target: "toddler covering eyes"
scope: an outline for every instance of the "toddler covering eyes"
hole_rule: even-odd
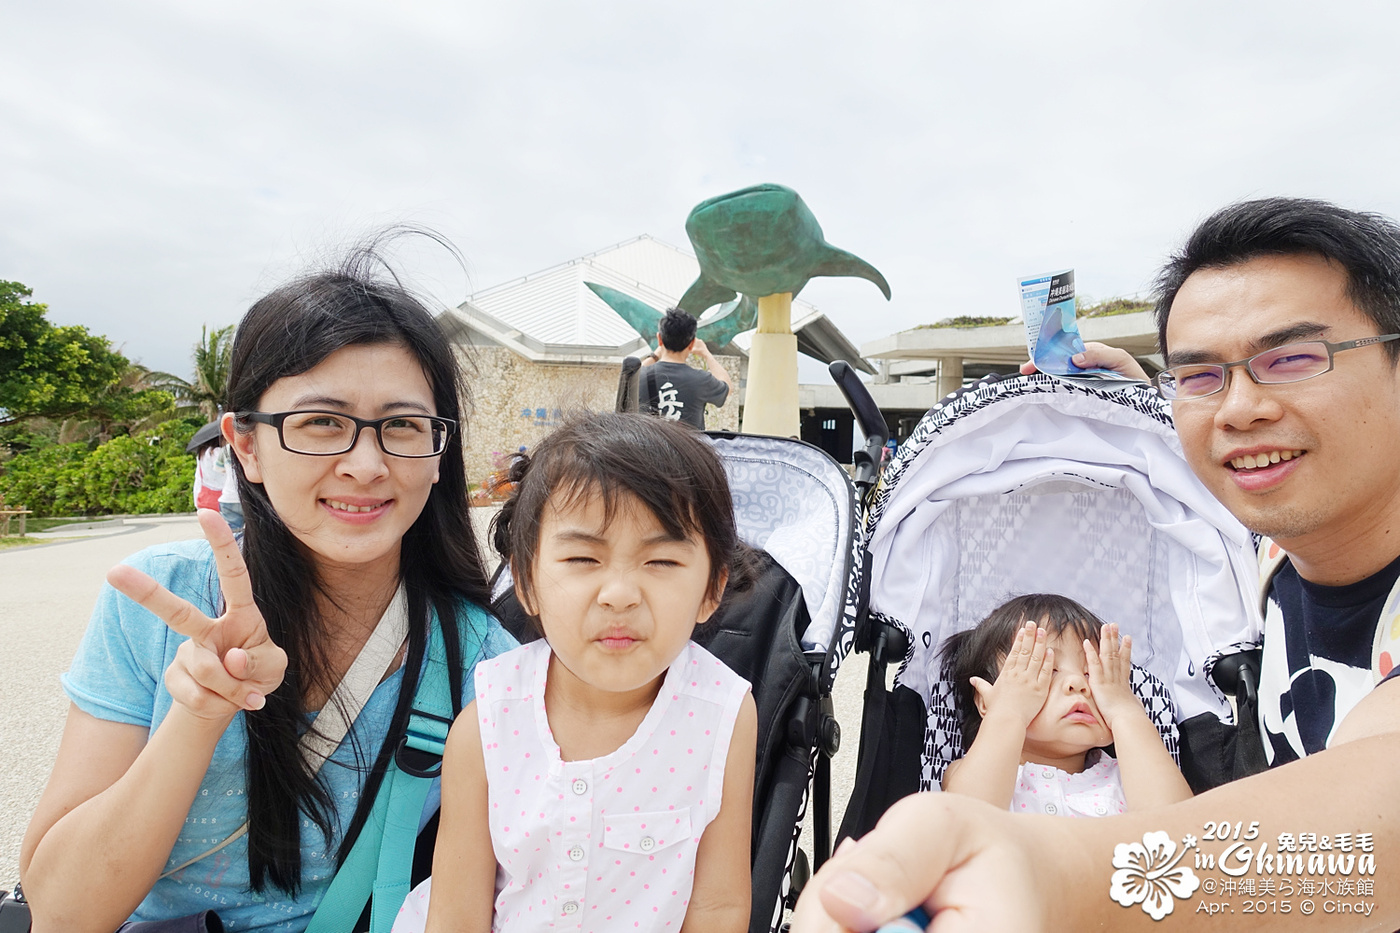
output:
[[[966,755],[949,765],[943,779],[943,790],[974,796],[1013,811],[1072,816],[1105,816],[1183,800],[1192,794],[1131,686],[1131,637],[1120,636],[1117,624],[1103,624],[1079,603],[1059,595],[1035,594],[1019,597],[1000,606],[973,629],[947,638],[942,651],[951,661]],[[1112,743],[1117,759],[1103,749]]]

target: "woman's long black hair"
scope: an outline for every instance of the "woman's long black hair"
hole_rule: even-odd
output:
[[[459,707],[464,670],[456,613],[462,598],[486,605],[490,589],[471,526],[463,453],[465,387],[450,343],[425,306],[399,282],[372,243],[355,251],[338,269],[295,279],[255,303],[237,328],[228,383],[227,411],[258,411],[261,398],[275,381],[307,371],[344,346],[387,344],[405,347],[418,361],[432,389],[437,414],[457,421],[460,427],[440,460],[440,476],[421,513],[403,537],[399,573],[407,591],[410,632],[401,688],[387,739],[378,750],[356,750],[361,767],[375,757],[337,856],[342,863],[367,818],[394,751],[394,738],[404,733],[423,662],[433,613],[440,619],[447,655],[454,713]],[[328,696],[336,685],[328,661],[326,624],[318,612],[318,597],[334,605],[338,595],[325,589],[314,562],[274,510],[261,483],[250,483],[235,457],[239,493],[246,518],[243,547],[255,598],[273,641],[287,651],[287,676],[263,709],[245,714],[247,737],[248,860],[252,889],[261,892],[270,884],[294,896],[301,886],[301,814],[316,823],[330,846],[334,830],[334,803],[297,748],[307,715],[304,698],[311,690]],[[235,422],[239,431],[251,431],[254,425]]]

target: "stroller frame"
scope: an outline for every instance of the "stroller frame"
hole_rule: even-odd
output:
[[[1260,635],[1251,537],[1185,468],[1166,404],[1146,385],[1113,392],[1069,385],[1044,375],[1006,379],[991,376],[942,400],[932,408],[887,467],[861,529],[860,542],[865,563],[854,649],[871,652],[855,785],[839,837],[861,836],[896,799],[923,789],[937,789],[938,761],[948,753],[935,747],[934,692],[939,681],[938,647],[948,634],[971,626],[1004,598],[1022,592],[1066,592],[1110,620],[1155,626],[1161,646],[1133,631],[1134,640],[1150,650],[1143,662],[1174,692],[1184,718],[1215,723],[1217,735],[1233,717],[1223,689],[1248,689],[1249,676],[1218,684],[1213,674],[1238,671],[1238,661],[1220,662],[1256,645]],[[1090,500],[1127,502],[1148,519],[1147,557],[1109,555],[1105,566],[1083,555],[1072,588],[1061,590],[1055,572],[1042,572],[1034,584],[997,594],[986,584],[964,600],[961,587],[968,574],[1006,566],[999,558],[986,559],[989,538],[1021,534],[1014,510],[1049,503],[1061,522]],[[1105,613],[1095,607],[1095,586],[1120,583],[1106,567],[1116,560],[1136,569],[1143,591],[1136,610]],[[1051,448],[1078,421],[1106,432],[1103,444],[1083,446],[1085,461]],[[925,551],[894,535],[919,533],[945,516],[966,515],[984,523],[944,530]],[[900,619],[914,597],[951,593],[952,603],[935,602],[931,620]],[[889,577],[892,554],[904,573],[924,559],[936,562],[923,581]],[[970,460],[965,475],[945,460],[957,442],[974,445],[960,455]],[[1025,529],[1031,539],[1057,525],[1035,511]],[[889,610],[878,594],[891,586],[898,611]],[[887,665],[899,662],[894,689],[886,689]],[[1062,555],[1050,554],[1044,563],[1055,568]],[[1055,539],[1054,550],[1076,551]],[[1115,444],[1125,450],[1121,459],[1114,459]],[[1016,432],[1029,428],[1040,432],[1024,437]],[[1183,730],[1183,753],[1192,751]],[[1036,575],[1034,566],[1016,578]]]

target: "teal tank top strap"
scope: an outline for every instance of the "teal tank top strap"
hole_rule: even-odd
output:
[[[434,624],[405,734],[400,741],[370,814],[347,859],[333,879],[307,929],[307,933],[343,933],[353,930],[367,902],[371,903],[371,933],[388,933],[407,893],[420,819],[433,779],[440,774],[442,756],[453,713],[446,653],[440,626]],[[473,615],[481,611],[474,606],[467,609],[461,631],[464,669],[470,669],[483,649]]]

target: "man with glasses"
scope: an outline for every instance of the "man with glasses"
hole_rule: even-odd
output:
[[[1277,565],[1268,594],[1260,688],[1261,727],[1267,760],[1273,766],[1321,751],[1334,741],[1350,713],[1396,665],[1388,615],[1381,617],[1400,572],[1400,375],[1400,230],[1389,220],[1314,202],[1271,199],[1231,206],[1205,221],[1159,276],[1158,335],[1167,367],[1155,382],[1169,400],[1187,460],[1203,483],[1251,530],[1264,536],[1266,567]]]
[[[1400,226],[1385,218],[1307,200],[1269,199],[1232,205],[1204,221],[1158,276],[1157,320],[1166,369],[1154,382],[1171,404],[1184,454],[1197,476],[1246,526],[1261,535],[1270,570],[1259,712],[1267,758],[1272,768],[1171,807],[1100,820],[1037,818],[1007,813],[949,794],[916,795],[900,801],[871,833],[830,860],[803,894],[792,933],[870,928],[918,903],[957,911],[968,930],[1209,928],[1396,929],[1400,922],[1400,710],[1400,607],[1390,604],[1400,567]],[[1286,893],[1272,864],[1250,861],[1292,844],[1292,853],[1357,856],[1356,834],[1365,834],[1376,870],[1347,878],[1352,899],[1304,898],[1298,878],[1288,874]],[[1251,854],[1237,854],[1228,876],[1205,868],[1199,852],[1220,853],[1221,845],[1200,841],[1224,821],[1240,823]],[[1092,344],[1076,362],[1145,377],[1127,353]],[[1196,890],[1204,879],[1270,883],[1264,901],[1219,896],[1225,889]],[[1133,861],[1132,843],[1170,842]],[[1172,857],[1197,868],[1188,884]]]

